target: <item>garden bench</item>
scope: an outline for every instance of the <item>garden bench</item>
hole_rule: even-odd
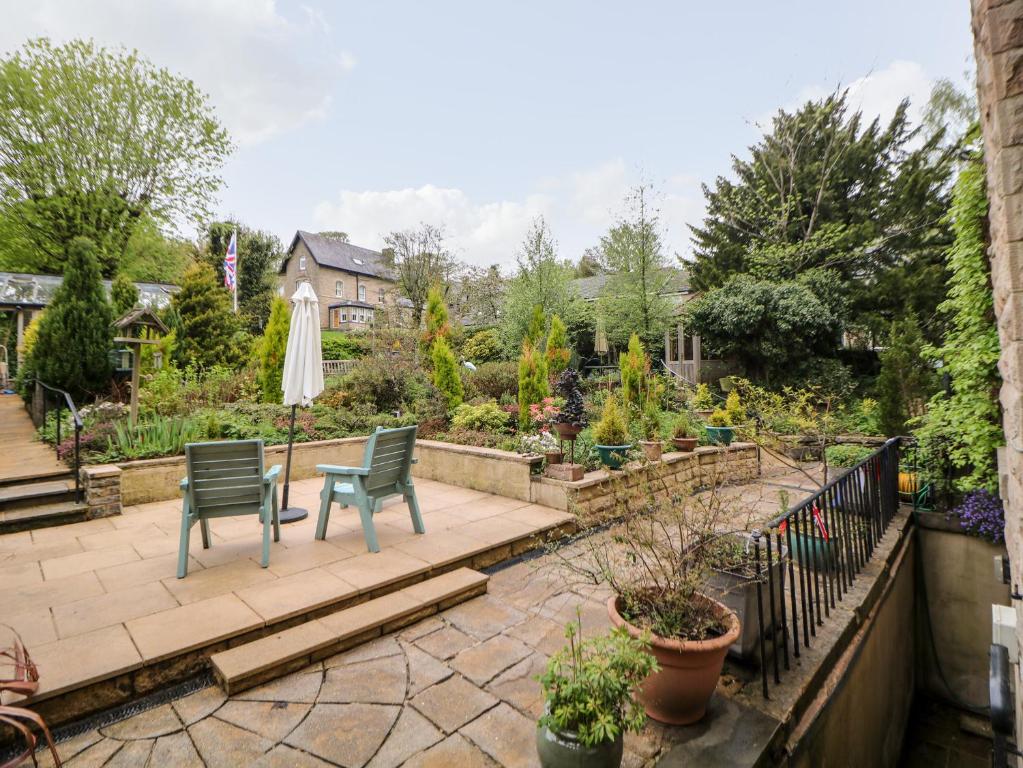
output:
[[[204,550],[210,546],[208,519],[250,514],[257,514],[263,526],[262,567],[266,568],[269,562],[270,532],[272,522],[274,541],[279,541],[279,515],[277,492],[277,477],[282,467],[276,464],[264,474],[264,454],[262,440],[241,440],[186,444],[185,451],[188,476],[179,482],[183,495],[182,521],[177,576],[182,579],[186,575],[191,526],[198,522],[201,530]]]
[[[408,505],[414,530],[418,535],[425,532],[411,475],[411,467],[417,461],[413,456],[417,426],[388,429],[379,427],[367,440],[362,467],[318,465],[316,470],[326,475],[321,497],[321,504],[315,537],[321,540],[325,538],[331,503],[336,500],[344,510],[350,504],[355,506],[359,511],[367,547],[372,552],[380,552],[372,516],[381,510],[384,499],[400,494]]]

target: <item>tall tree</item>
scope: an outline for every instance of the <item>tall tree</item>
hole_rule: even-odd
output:
[[[262,401],[270,403],[281,403],[283,398],[282,385],[284,364],[290,327],[290,309],[286,300],[276,296],[272,301],[269,319],[264,333],[257,343],[257,355],[259,366],[257,378],[262,394]]]
[[[394,271],[400,293],[411,302],[411,321],[414,328],[419,328],[430,288],[436,285],[445,285],[450,281],[456,265],[445,245],[443,230],[430,224],[421,224],[419,228],[393,232],[384,238],[386,246],[383,252],[385,263]]]
[[[219,124],[205,95],[190,81],[155,66],[135,52],[104,49],[78,39],[58,46],[43,38],[29,43],[0,61],[0,218],[5,220],[2,229],[15,233],[15,244],[28,243],[30,251],[19,253],[0,247],[0,264],[17,260],[37,271],[61,273],[73,238],[86,235],[95,242],[103,276],[114,275],[136,223],[147,214],[161,227],[204,218],[222,182],[220,169],[231,148],[226,131]]]
[[[650,185],[642,184],[635,187],[625,199],[626,210],[600,243],[605,265],[611,274],[598,304],[607,328],[609,341],[624,347],[632,333],[637,333],[647,345],[654,345],[661,338],[673,315],[673,307],[664,292],[673,275],[669,269],[661,238],[658,212],[653,203],[653,191]]]
[[[261,333],[269,317],[271,302],[276,293],[276,276],[283,257],[283,247],[278,237],[271,233],[250,228],[236,221],[213,222],[207,226],[207,246],[202,256],[213,268],[219,282],[223,285],[224,273],[224,258],[233,232],[237,231],[237,246],[238,308],[244,324],[251,333]]]
[[[917,314],[931,339],[940,330],[935,310],[943,295],[943,253],[952,238],[943,221],[953,150],[942,148],[942,131],[925,136],[909,125],[905,100],[885,126],[877,119],[865,125],[860,112],[849,112],[844,91],[819,101],[810,101],[794,112],[778,111],[768,132],[749,151],[749,159],[732,158],[733,179],[718,177],[713,187],[703,187],[708,209],[702,226],[692,228],[696,259],[692,272],[694,286],[702,291],[723,285],[732,274],[751,273],[759,279],[789,280],[809,269],[834,269],[846,286],[854,324],[876,337],[883,336],[892,320],[909,312]]]
[[[107,390],[110,384],[111,368],[109,353],[112,347],[112,312],[103,289],[95,244],[86,238],[75,238],[69,246],[62,284],[57,290],[40,323],[36,340],[32,348],[30,366],[44,382],[69,391],[76,399],[86,395],[95,396]]]
[[[579,313],[574,305],[581,303],[571,286],[572,270],[558,261],[557,254],[557,245],[545,220],[541,215],[534,219],[517,255],[517,271],[508,284],[502,316],[502,331],[507,349],[512,352],[521,348],[522,340],[527,336],[535,308],[539,306],[542,318],[548,318],[555,314],[567,319]],[[541,339],[546,331],[545,327],[537,338]]]
[[[924,356],[924,341],[915,317],[911,314],[903,320],[893,322],[887,345],[880,354],[881,370],[876,383],[876,391],[880,427],[886,436],[907,435],[913,420],[923,416],[928,399],[935,391],[935,378],[933,370]]]
[[[208,263],[198,263],[186,271],[180,291],[172,298],[172,309],[178,320],[176,331],[177,346],[175,352],[178,361],[185,365],[193,363],[203,368],[240,365],[247,358],[248,350],[239,337],[240,324],[236,315],[232,312],[229,293],[217,279],[216,273]]]
[[[492,326],[500,322],[504,301],[506,281],[497,265],[486,267],[468,266],[459,275],[449,294],[449,301],[457,317],[467,326]]]

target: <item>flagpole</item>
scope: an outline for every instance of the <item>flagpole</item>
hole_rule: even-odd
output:
[[[238,287],[240,280],[240,252],[238,248],[237,237],[237,229],[235,228],[233,232],[233,237],[235,244],[235,277],[233,293],[234,314],[238,315]]]

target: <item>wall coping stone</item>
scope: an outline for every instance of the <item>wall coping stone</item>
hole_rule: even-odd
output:
[[[88,465],[81,468],[83,479],[87,478],[91,480],[103,478],[113,478],[119,476],[122,471],[121,466],[114,464],[105,464],[101,465]]]
[[[544,457],[537,455],[526,455],[494,448],[463,445],[441,441],[417,439],[417,444],[437,450],[507,461],[515,463],[532,465],[542,461]]]

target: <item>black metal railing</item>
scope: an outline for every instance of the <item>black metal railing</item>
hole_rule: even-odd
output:
[[[898,510],[899,437],[891,439],[861,462],[829,482],[816,493],[769,522],[767,531],[753,531],[755,572],[763,574],[756,582],[761,678],[764,698],[769,698],[769,676],[780,685],[782,670],[790,669],[790,656],[800,658],[801,648],[809,648],[817,633],[852,587]]]
[[[49,408],[48,401],[52,398],[56,405],[56,433],[55,444],[58,455],[61,443],[62,410],[66,407],[71,417],[74,430],[74,465],[75,499],[76,503],[81,503],[80,454],[80,440],[83,423],[72,397],[68,392],[35,379],[35,396],[41,400],[42,423],[45,428]]]

